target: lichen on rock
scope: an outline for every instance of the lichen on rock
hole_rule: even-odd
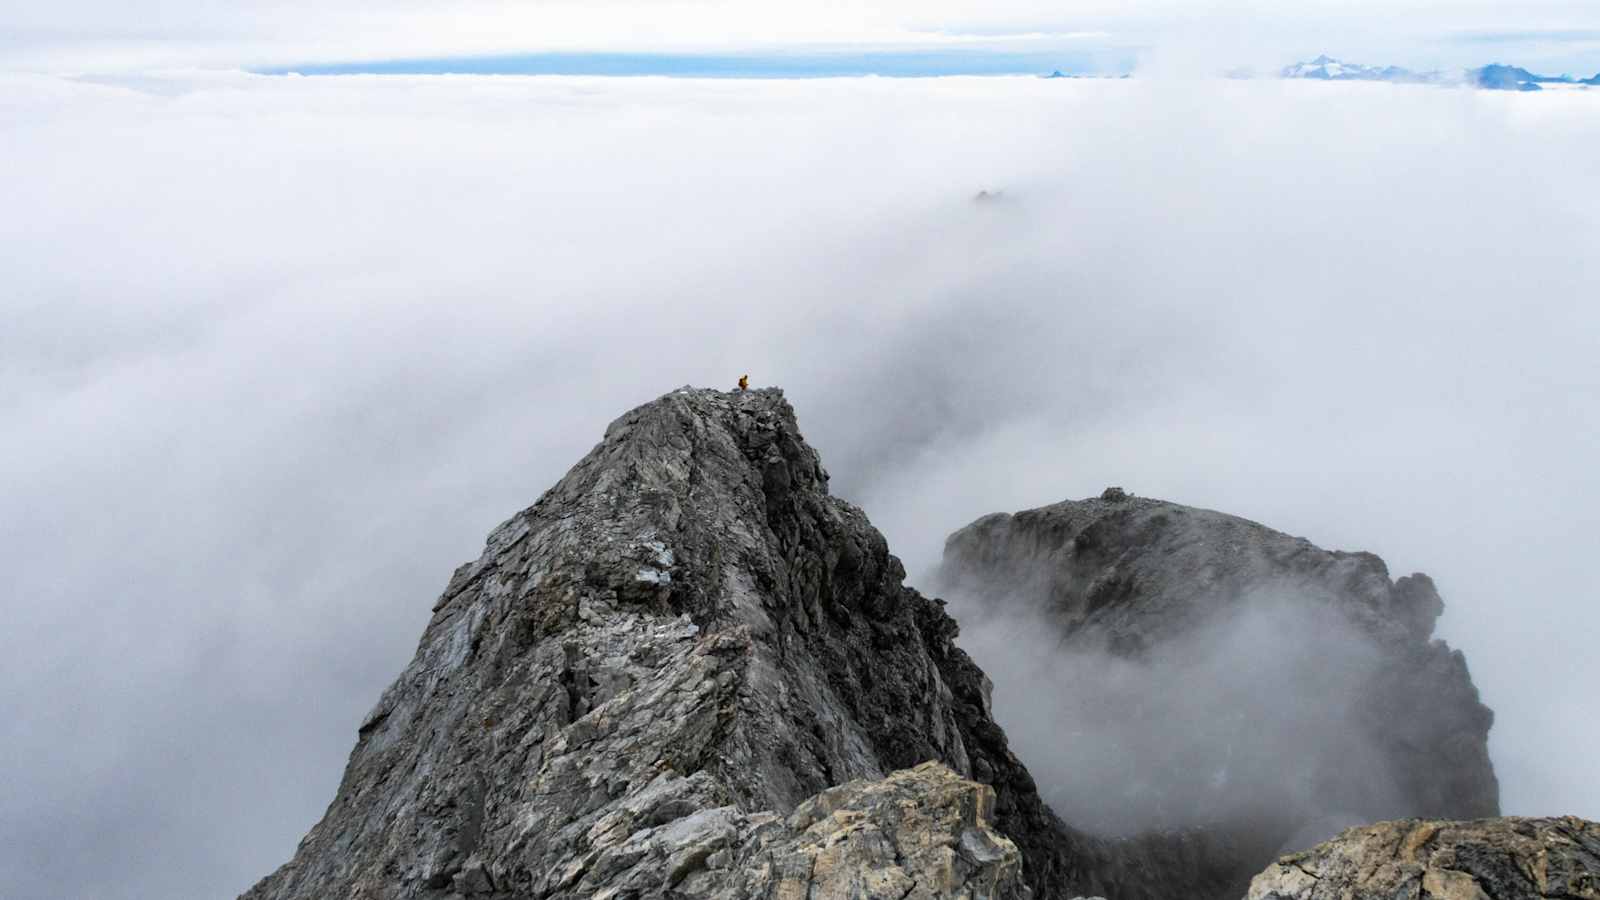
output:
[[[1253,880],[1246,900],[1386,900],[1428,898],[1439,900],[1597,900],[1600,896],[1600,824],[1571,817],[1553,818],[1508,817],[1469,821],[1398,820],[1347,830],[1335,839],[1279,859]]]

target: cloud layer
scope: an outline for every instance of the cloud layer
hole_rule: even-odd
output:
[[[1040,609],[1043,598],[1021,597],[998,604],[951,589],[952,606],[963,623],[963,645],[994,681],[997,717],[1052,808],[1074,826],[1100,834],[1124,836],[1180,827],[1220,827],[1260,863],[1329,838],[1348,826],[1421,813],[1394,778],[1392,762],[1366,722],[1358,699],[1373,691],[1384,651],[1345,618],[1298,585],[1279,585],[1247,596],[1226,616],[1162,645],[1143,661],[1067,643],[1057,621]]]
[[[1491,743],[1510,812],[1600,814],[1590,638],[1600,626],[1590,551],[1600,508],[1596,473],[1600,172],[1585,164],[1600,134],[1599,95],[1508,96],[1379,85],[981,80],[724,83],[492,78],[309,79],[214,75],[102,85],[32,77],[0,80],[0,283],[7,284],[0,341],[0,522],[7,576],[0,644],[0,735],[14,775],[0,783],[0,883],[17,896],[213,897],[240,890],[285,858],[331,795],[361,716],[409,656],[435,594],[491,527],[553,482],[622,410],[684,383],[730,385],[740,372],[787,389],[843,496],[863,504],[917,577],[936,562],[943,535],[983,513],[1098,493],[1105,484],[1252,517],[1326,546],[1380,552],[1396,571],[1428,570],[1450,604],[1439,632],[1465,651],[1497,721]]]

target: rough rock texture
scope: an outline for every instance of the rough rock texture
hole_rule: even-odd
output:
[[[1430,636],[1444,605],[1426,574],[1391,580],[1383,561],[1370,553],[1331,552],[1239,517],[1132,496],[1114,487],[1098,498],[982,518],[948,538],[940,577],[941,589],[974,601],[984,615],[1024,614],[1042,617],[1055,635],[1047,652],[1117,660],[1126,684],[1129,670],[1183,671],[1180,661],[1214,648],[1223,658],[1194,662],[1195,680],[1232,679],[1229,690],[1206,693],[1178,678],[1151,681],[1180,696],[1194,687],[1193,703],[1153,697],[1156,709],[1188,715],[1183,728],[1164,731],[1177,748],[1171,764],[1202,808],[1210,801],[1220,809],[1239,799],[1239,779],[1255,777],[1247,793],[1271,799],[1267,810],[1236,812],[1252,820],[1220,821],[1210,830],[1230,834],[1249,865],[1238,884],[1279,852],[1322,840],[1342,825],[1408,816],[1471,818],[1498,815],[1498,785],[1486,750],[1492,712],[1480,703],[1461,654]],[[1230,641],[1225,632],[1253,609],[1278,610],[1251,638]],[[1249,668],[1273,653],[1300,655],[1270,671],[1283,684],[1251,685]],[[1297,784],[1278,795],[1262,773],[1280,767]],[[1293,754],[1272,744],[1273,735],[1300,740]],[[1215,721],[1218,734],[1211,742],[1196,732]],[[1070,808],[1056,809],[1070,824],[1081,821]]]
[[[1018,847],[1037,897],[1096,892],[1131,898],[1163,896],[1152,858],[1182,857],[1193,872],[1218,851],[1193,833],[1108,844],[1063,830],[990,716],[987,679],[952,642],[957,628],[939,603],[903,586],[903,568],[859,509],[830,496],[817,454],[801,439],[790,407],[777,390],[726,393],[684,388],[620,417],[595,449],[531,507],[495,529],[481,558],[458,569],[437,604],[414,659],[365,718],[336,798],[289,862],[244,895],[252,900],[468,897],[871,896],[898,889],[1014,896]],[[983,787],[929,769],[889,776],[931,759]]]
[[[1575,818],[1512,818],[1459,822],[1408,819],[1352,829],[1309,850],[1283,857],[1252,880],[1247,900],[1482,900],[1540,900],[1544,898],[1600,900],[1600,824]]]
[[[892,898],[896,900],[929,900],[933,898],[1005,898],[1025,896],[1021,854],[1013,843],[986,826],[995,804],[993,789],[961,779],[941,764],[929,762],[878,781],[856,781],[826,791],[797,808],[772,848],[759,850],[753,865],[746,862],[741,896],[790,896],[814,898]]]
[[[1194,630],[1220,608],[1281,583],[1336,606],[1372,633],[1393,642],[1426,645],[1444,606],[1430,577],[1417,573],[1392,582],[1384,562],[1373,553],[1325,551],[1306,541],[1235,516],[1126,494],[1121,488],[1108,488],[1100,498],[1063,502],[1015,514],[990,514],[955,533],[946,542],[944,568],[955,579],[982,582],[988,596],[1021,598],[1048,604],[1068,637],[1101,640],[1128,654]],[[1479,707],[1485,731],[1490,713]]]

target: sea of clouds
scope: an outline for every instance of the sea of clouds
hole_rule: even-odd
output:
[[[21,897],[230,897],[285,860],[332,796],[360,718],[410,656],[436,593],[496,523],[539,496],[626,409],[681,385],[783,385],[843,496],[864,506],[918,581],[937,563],[944,535],[982,514],[1095,494],[1107,485],[1247,516],[1329,547],[1379,552],[1396,572],[1429,571],[1449,604],[1438,633],[1463,650],[1497,721],[1490,741],[1508,812],[1600,815],[1594,541],[1600,530],[1600,305],[1599,92],[1519,96],[1402,86],[1172,80],[882,79],[752,82],[466,77],[309,78],[173,73],[97,81],[0,75],[0,562],[0,747],[0,893]]]

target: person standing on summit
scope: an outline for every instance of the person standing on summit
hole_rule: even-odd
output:
[[[738,390],[742,392],[748,390],[749,384],[748,382],[749,378],[748,374],[744,374],[738,379],[737,386]]]

